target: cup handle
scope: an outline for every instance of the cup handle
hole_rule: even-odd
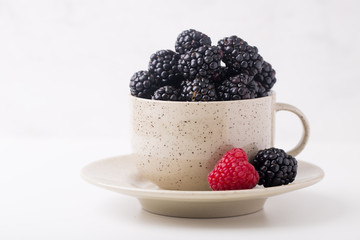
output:
[[[309,133],[310,129],[309,127],[309,123],[304,114],[297,108],[289,104],[283,103],[276,103],[275,106],[275,110],[276,112],[281,111],[289,111],[297,115],[300,119],[302,123],[303,127],[303,132],[302,137],[298,143],[294,148],[286,153],[294,157],[296,156],[303,150],[307,143],[309,138]]]

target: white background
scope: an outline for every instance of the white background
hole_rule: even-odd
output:
[[[223,237],[252,238],[264,237],[300,239],[311,235],[333,239],[344,237],[348,239],[360,239],[360,232],[356,223],[360,210],[359,178],[360,86],[360,3],[356,1],[188,1],[45,1],[20,1],[0,0],[0,218],[0,239],[116,239],[127,236],[169,239],[198,237],[215,238]],[[269,199],[263,211],[255,214],[236,218],[204,220],[178,219],[152,215],[143,211],[135,199],[96,188],[84,182],[79,175],[81,168],[92,161],[111,156],[130,153],[129,90],[128,86],[131,75],[136,71],[146,69],[150,54],[161,49],[173,49],[177,34],[190,27],[210,35],[214,44],[224,36],[237,35],[257,47],[264,58],[276,68],[278,81],[274,87],[278,101],[293,104],[305,113],[311,125],[310,144],[297,158],[317,164],[324,169],[326,176],[322,182],[309,188]],[[280,112],[277,117],[276,146],[287,150],[295,145],[301,134],[300,122],[292,114]]]

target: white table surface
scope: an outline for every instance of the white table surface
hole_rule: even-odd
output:
[[[115,0],[58,1],[54,0],[0,0],[0,240],[113,239],[261,239],[360,239],[360,159],[359,155],[360,137],[360,67],[360,14],[360,2],[355,0],[331,1],[286,1],[186,0],[182,1],[146,0],[119,1]],[[130,133],[129,80],[134,72],[146,69],[151,54],[160,49],[173,49],[177,34],[190,27],[208,34],[214,43],[226,36],[237,35],[257,47],[262,56],[275,67],[278,82],[274,87],[278,101],[295,105],[305,113],[311,124],[310,143],[297,158],[319,165],[325,172],[325,178],[314,186],[268,199],[263,210],[247,216],[219,219],[182,219],[154,215],[143,211],[137,199],[92,186],[80,178],[81,168],[91,162],[108,157],[130,153]],[[275,146],[286,149],[295,145],[301,134],[300,122],[293,115],[281,112],[277,116],[276,140],[282,140]]]
[[[0,176],[1,189],[0,206],[0,239],[131,239],[218,239],[259,239],[263,237],[270,239],[360,239],[359,225],[360,203],[358,170],[360,165],[355,151],[359,144],[350,144],[338,145],[327,143],[311,143],[298,158],[319,165],[325,172],[325,178],[315,185],[304,189],[269,198],[262,211],[245,216],[217,219],[182,219],[155,215],[142,210],[136,198],[112,192],[89,184],[80,178],[80,170],[84,165],[102,158],[130,153],[129,143],[122,139],[84,139],[10,138],[0,140],[0,157],[1,161]]]

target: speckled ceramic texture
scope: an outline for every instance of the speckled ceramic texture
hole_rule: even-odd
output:
[[[209,190],[207,175],[225,152],[235,147],[243,148],[248,155],[250,160],[254,158],[258,150],[273,146],[275,105],[275,95],[274,92],[271,96],[249,100],[206,102],[177,102],[149,100],[132,97],[132,148],[137,160],[137,166],[140,174],[164,189],[181,190]]]

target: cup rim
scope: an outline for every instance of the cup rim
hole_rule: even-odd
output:
[[[268,96],[258,98],[248,99],[235,100],[219,101],[206,101],[208,102],[202,101],[193,101],[195,102],[187,101],[171,101],[159,100],[147,99],[138,97],[131,95],[129,96],[133,99],[139,101],[155,103],[154,102],[165,104],[174,104],[172,105],[179,104],[185,104],[183,103],[189,104],[206,105],[224,103],[229,103],[242,102],[257,101],[261,101],[265,99],[271,98],[275,96],[276,92],[272,90],[270,90]]]

